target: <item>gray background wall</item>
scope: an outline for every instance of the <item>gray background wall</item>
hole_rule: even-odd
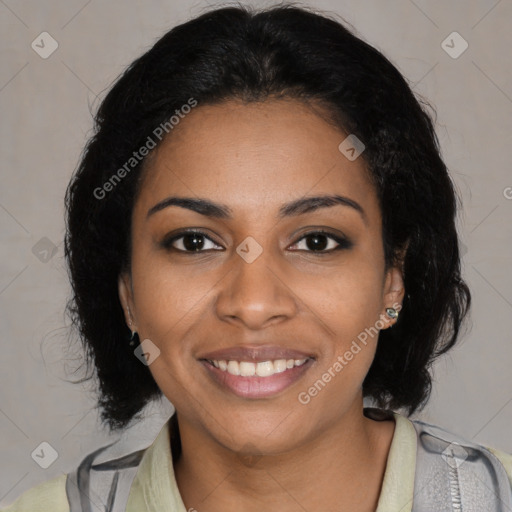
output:
[[[77,363],[69,357],[64,307],[69,291],[62,251],[64,191],[92,125],[90,111],[116,76],[170,27],[202,12],[210,4],[203,2],[151,0],[141,3],[97,0],[35,1],[0,0],[0,37],[3,58],[0,71],[1,141],[0,229],[0,311],[2,354],[0,361],[0,506],[9,504],[27,488],[71,469],[83,456],[111,438],[99,428],[93,398],[87,387],[66,383]],[[512,344],[510,323],[512,316],[512,177],[510,166],[512,139],[512,71],[510,62],[512,2],[504,0],[441,1],[413,0],[318,0],[304,3],[339,14],[358,30],[359,35],[385,53],[411,81],[415,91],[429,99],[438,110],[437,129],[445,158],[464,203],[460,224],[464,255],[464,274],[473,291],[472,329],[461,344],[434,367],[435,385],[429,405],[418,417],[442,426],[478,442],[512,453]],[[127,443],[150,443],[172,410],[169,402],[149,409],[148,419],[126,434]],[[30,455],[44,440],[55,448],[59,458],[47,469],[40,468]],[[444,50],[441,43],[455,30],[468,42],[468,49],[455,59]],[[30,45],[37,42],[40,54],[52,48],[48,36],[37,37],[46,30],[58,43],[57,51],[44,60]],[[462,40],[448,41],[452,54],[461,49]]]

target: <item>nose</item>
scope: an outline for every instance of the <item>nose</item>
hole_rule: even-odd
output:
[[[222,286],[219,292],[216,303],[216,313],[221,320],[241,325],[250,330],[257,330],[262,329],[269,325],[284,321],[293,317],[297,312],[297,299],[286,281],[285,275],[272,260],[268,251],[264,251],[255,261],[248,263],[236,254],[234,255],[235,261],[232,269],[221,282]]]

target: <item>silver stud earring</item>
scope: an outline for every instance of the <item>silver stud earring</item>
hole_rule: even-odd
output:
[[[393,319],[397,319],[399,314],[399,313],[396,308],[390,307],[388,308],[386,308],[386,313],[389,318]]]

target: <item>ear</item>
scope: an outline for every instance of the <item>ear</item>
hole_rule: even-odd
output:
[[[386,308],[394,308],[398,311],[400,311],[405,293],[402,270],[396,266],[389,269],[386,275],[385,279],[383,299],[384,310],[381,315],[381,317],[385,324],[384,329],[390,327],[396,323],[397,319],[390,318],[386,313]]]
[[[131,277],[128,272],[125,271],[119,275],[118,282],[118,288],[119,298],[124,312],[126,324],[133,331],[137,331],[137,324],[135,316],[135,308],[133,298],[133,291]]]

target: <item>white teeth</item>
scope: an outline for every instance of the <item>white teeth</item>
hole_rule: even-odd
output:
[[[258,362],[256,368],[256,374],[261,377],[264,377],[269,376],[274,374],[274,366],[272,361],[267,361],[263,362]]]
[[[285,359],[282,359],[274,361],[274,372],[276,373],[280,373],[286,371],[287,368]]]
[[[255,375],[256,369],[256,365],[252,362],[241,362],[239,363],[240,375],[243,376],[251,376]]]
[[[233,375],[237,375],[236,376],[240,375],[239,363],[236,361],[229,361],[227,367],[227,372]]]
[[[238,361],[232,360],[228,361],[224,360],[212,360],[209,362],[222,371],[226,371],[231,374],[237,376],[250,377],[254,376],[265,377],[273,375],[277,373],[281,373],[296,366],[302,366],[308,359],[291,359],[287,360],[283,359],[259,362],[258,363],[246,361]]]

